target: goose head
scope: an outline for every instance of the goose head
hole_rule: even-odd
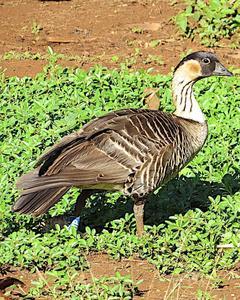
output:
[[[177,65],[175,69],[172,83],[173,95],[173,101],[176,108],[174,114],[180,117],[193,120],[200,123],[205,123],[205,117],[194,96],[193,90],[193,86],[195,82],[203,78],[211,76],[232,76],[233,74],[229,71],[222,65],[218,59],[215,54],[209,52],[199,51],[200,52],[195,52],[187,56]]]
[[[213,76],[233,76],[233,74],[229,71],[222,65],[218,59],[215,54],[208,52],[203,51],[199,51],[190,54],[180,61],[180,62],[176,67],[174,71],[174,80],[178,79],[177,81],[191,82],[192,81],[194,82],[202,78]]]

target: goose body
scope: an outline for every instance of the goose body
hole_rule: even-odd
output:
[[[182,60],[175,70],[172,84],[173,92],[173,99],[177,110],[172,115],[157,110],[141,109],[125,109],[113,112],[94,120],[87,124],[79,131],[65,137],[57,144],[39,159],[37,168],[31,172],[22,176],[18,182],[18,186],[21,191],[21,196],[13,206],[13,210],[22,213],[27,213],[37,216],[44,213],[59,200],[73,186],[81,188],[83,192],[77,200],[75,214],[79,214],[80,210],[88,196],[96,191],[103,190],[118,190],[132,197],[134,201],[134,211],[137,223],[137,231],[140,236],[143,231],[143,210],[147,195],[176,175],[198,152],[202,148],[207,136],[207,123],[201,110],[193,94],[192,88],[195,81],[200,78],[212,75],[232,75],[219,62],[213,54],[205,52],[197,52]],[[211,70],[204,70],[203,58],[207,60]]]

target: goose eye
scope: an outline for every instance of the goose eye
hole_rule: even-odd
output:
[[[211,62],[209,58],[203,58],[202,61],[203,63],[208,64]]]

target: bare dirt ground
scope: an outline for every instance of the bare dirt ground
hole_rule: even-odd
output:
[[[181,54],[190,51],[204,49],[203,46],[180,37],[176,27],[171,19],[183,6],[184,1],[176,1],[178,5],[169,5],[174,1],[162,0],[94,0],[47,1],[29,0],[0,0],[0,55],[10,51],[21,53],[27,52],[45,54],[49,45],[55,52],[67,55],[69,59],[58,61],[64,65],[87,68],[96,63],[111,67],[119,66],[119,61],[127,59],[129,64],[136,68],[147,68],[152,67],[157,71],[168,73],[179,60]],[[1,58],[0,67],[6,70],[6,74],[10,76],[16,75],[21,76],[27,75],[32,76],[41,70],[45,62],[44,60],[18,59],[13,55],[12,59],[8,60]],[[222,58],[226,65],[231,64],[236,64],[240,56],[238,50],[222,49],[212,49]],[[72,56],[82,57],[76,61]]]
[[[183,1],[177,1],[177,5],[170,5],[171,1],[159,0],[92,0],[48,1],[26,0],[0,0],[0,69],[5,70],[6,76],[33,76],[39,72],[47,62],[43,59],[26,59],[27,55],[18,55],[26,53],[45,55],[49,46],[57,53],[61,53],[66,56],[57,62],[65,66],[82,67],[86,69],[97,63],[110,67],[118,67],[119,63],[127,60],[129,67],[138,68],[151,68],[162,73],[168,73],[178,62],[182,53],[204,49],[199,43],[183,39],[179,34],[171,19],[183,6]],[[142,260],[124,260],[120,262],[111,260],[104,254],[88,256],[92,274],[97,277],[114,275],[117,270],[122,274],[130,274],[132,278],[137,281],[143,279],[139,287],[142,294],[134,299],[197,299],[197,290],[208,291],[214,299],[236,300],[240,298],[239,278],[240,274],[240,268],[218,274],[223,281],[220,287],[213,287],[211,280],[201,278],[198,274],[184,274],[180,276],[170,276],[160,277],[158,272],[153,266]],[[210,49],[216,52],[226,65],[237,65],[240,55],[239,50],[233,50],[226,48]],[[29,284],[36,274],[32,275],[22,269],[7,275],[16,277],[26,283],[29,289]],[[89,273],[84,273],[82,277],[89,281]],[[13,55],[7,57],[6,54],[10,51],[15,51]]]
[[[240,271],[240,265],[229,271],[223,271],[219,273],[216,281],[207,278],[197,273],[189,273],[178,275],[171,275],[161,276],[154,266],[145,261],[137,258],[133,259],[125,259],[118,261],[110,259],[107,254],[92,254],[87,257],[90,271],[79,273],[79,282],[86,284],[92,282],[92,277],[97,278],[104,276],[114,276],[118,272],[122,275],[129,275],[135,282],[142,281],[139,285],[139,294],[132,299],[137,300],[143,299],[152,300],[208,300],[212,299],[219,300],[240,300],[240,295],[239,291],[240,285],[239,279]],[[32,286],[32,282],[41,279],[45,279],[45,281],[52,282],[45,273],[39,272],[32,274],[25,270],[11,268],[4,277],[11,277],[19,280],[25,284],[19,288],[7,288],[6,290],[11,291],[11,298],[1,298],[1,291],[0,294],[0,299],[21,299],[28,290]],[[201,291],[203,297],[197,296],[197,291]],[[44,296],[44,299],[51,300],[50,298]]]

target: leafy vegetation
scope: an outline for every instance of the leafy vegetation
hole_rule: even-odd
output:
[[[132,299],[133,296],[139,293],[137,286],[133,282],[128,276],[122,276],[117,272],[115,276],[110,278],[104,277],[99,279],[95,278],[92,279],[92,284],[85,284],[79,283],[79,274],[76,272],[47,272],[48,279],[43,277],[37,281],[34,282],[34,286],[30,290],[28,296],[39,297],[51,297],[51,299],[56,299],[60,297],[60,299],[69,299],[92,300],[106,299],[110,300],[121,299],[127,300]],[[52,280],[50,278],[54,278],[53,282],[56,283],[52,286],[48,284],[48,280]]]
[[[66,55],[61,53],[57,53],[53,51],[51,47],[48,47],[48,51],[45,54],[35,53],[28,51],[22,52],[10,51],[0,55],[0,60],[45,60],[51,62],[49,63],[54,63],[58,61],[58,60],[73,61],[83,62],[87,59],[83,56],[73,55]],[[92,60],[96,59],[97,58],[92,58]]]
[[[130,299],[136,291],[136,284],[130,279],[123,278],[119,275],[110,279],[100,279],[97,284],[71,284],[73,278],[77,279],[77,272],[88,268],[86,256],[89,252],[106,252],[115,259],[137,255],[156,266],[160,273],[177,273],[196,270],[208,274],[217,269],[230,267],[239,260],[240,224],[239,161],[240,154],[239,117],[240,98],[238,78],[210,78],[197,83],[195,91],[209,121],[209,137],[206,145],[196,158],[181,172],[180,176],[172,181],[152,195],[146,206],[146,235],[140,239],[135,236],[135,221],[132,214],[132,201],[118,193],[109,193],[93,196],[81,213],[84,226],[82,233],[58,227],[48,232],[43,231],[41,224],[50,218],[65,213],[70,214],[78,192],[75,188],[67,195],[44,216],[36,219],[11,213],[11,206],[18,196],[15,186],[16,179],[23,173],[32,169],[37,158],[43,151],[68,133],[78,129],[91,119],[117,109],[129,107],[142,107],[144,90],[148,87],[158,88],[161,105],[165,111],[172,111],[170,83],[170,76],[152,75],[146,71],[130,72],[124,67],[119,71],[96,67],[87,72],[79,69],[73,70],[50,65],[34,78],[7,78],[2,74],[0,80],[1,99],[0,106],[0,183],[1,187],[0,204],[0,267],[8,264],[28,269],[32,271],[41,270],[49,273],[56,278],[54,288],[45,287],[44,281],[38,281],[35,287],[30,291],[30,295],[47,295],[53,298],[64,294],[66,300],[69,296],[69,290],[74,295],[91,295],[92,300],[101,295],[102,299]],[[220,251],[216,246],[230,242],[234,246],[226,251]]]
[[[200,0],[187,0],[186,2],[187,6],[185,10],[176,16],[175,19],[176,23],[186,37],[190,37],[195,39],[197,36],[202,44],[208,46],[212,46],[219,45],[223,38],[229,38],[235,35],[236,39],[233,46],[239,47],[240,10],[240,0],[231,1],[231,5],[228,0],[212,0],[208,1]]]

